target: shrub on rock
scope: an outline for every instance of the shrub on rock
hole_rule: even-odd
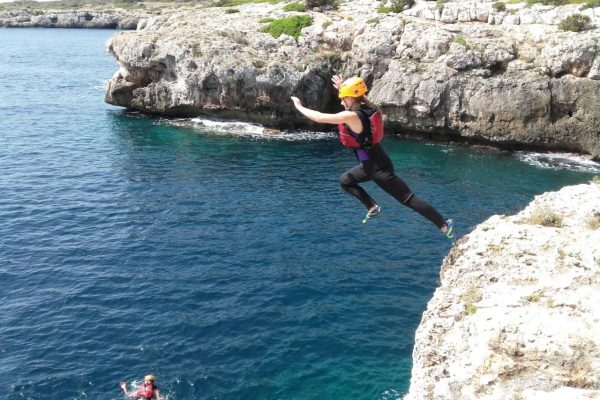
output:
[[[411,8],[414,4],[416,0],[392,0],[388,2],[388,6],[379,7],[377,11],[380,13],[386,13],[390,12],[395,13],[399,13],[406,9]]]
[[[295,16],[275,20],[268,25],[264,27],[261,31],[266,32],[270,34],[275,38],[279,38],[280,34],[285,34],[290,36],[297,40],[301,33],[301,29],[308,26],[312,25],[312,17],[305,15]]]
[[[579,14],[574,14],[569,16],[562,20],[559,24],[559,29],[565,31],[580,32],[586,29],[588,24],[590,23],[590,19],[588,16]]]
[[[493,9],[498,12],[503,12],[507,10],[506,5],[505,3],[501,1],[497,1],[492,4]]]
[[[283,9],[284,11],[291,12],[291,11],[302,12],[306,11],[306,5],[302,3],[294,2],[295,3],[290,3],[284,6]]]
[[[321,7],[327,6],[335,8],[337,8],[338,4],[339,4],[339,0],[305,0],[305,3],[307,8]]]

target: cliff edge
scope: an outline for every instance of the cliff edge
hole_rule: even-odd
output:
[[[117,10],[104,11],[96,10],[67,11],[63,10],[14,10],[8,11],[0,12],[0,27],[13,28],[61,28],[112,29],[135,30],[140,19],[148,15],[146,13]]]
[[[565,188],[538,196],[522,211],[514,216],[493,216],[457,242],[444,261],[441,271],[441,284],[430,301],[417,330],[413,355],[414,362],[410,390],[405,400],[497,399],[502,400],[555,400],[600,399],[600,253],[600,183],[590,183]]]

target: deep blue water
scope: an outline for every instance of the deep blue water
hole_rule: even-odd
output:
[[[8,399],[121,399],[118,380],[137,381],[150,372],[158,376],[158,385],[170,399],[399,399],[408,389],[414,332],[437,283],[440,265],[451,244],[419,215],[399,205],[373,185],[366,185],[385,210],[382,216],[362,226],[363,208],[338,188],[337,177],[355,161],[330,135],[303,132],[276,136],[253,134],[255,127],[226,125],[207,128],[197,121],[163,121],[128,113],[103,103],[103,82],[117,70],[116,62],[103,50],[110,31],[82,30],[0,29],[0,394]],[[386,138],[385,145],[399,173],[419,196],[430,201],[444,215],[455,218],[462,235],[494,213],[515,213],[541,192],[587,181],[600,172],[598,166],[529,155]]]

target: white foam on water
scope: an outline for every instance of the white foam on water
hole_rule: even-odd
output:
[[[379,397],[380,400],[401,400],[402,398],[400,392],[394,389],[388,389],[383,392]]]
[[[539,168],[559,170],[568,170],[581,172],[600,173],[600,163],[594,161],[589,157],[573,153],[543,153],[515,152],[518,159],[528,164]]]
[[[329,132],[323,132],[296,130],[292,131],[284,131],[266,128],[258,124],[236,121],[225,121],[201,118],[195,118],[191,119],[161,119],[156,122],[158,124],[170,125],[194,130],[202,134],[220,136],[237,137],[268,140],[300,141],[319,140],[333,138],[336,134]]]

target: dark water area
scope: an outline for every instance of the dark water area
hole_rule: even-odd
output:
[[[167,121],[124,112],[103,102],[103,84],[117,69],[116,63],[103,49],[111,31],[87,30],[0,29],[0,387],[1,399],[122,399],[118,380],[139,381],[147,372],[157,375],[162,394],[171,399],[397,399],[408,391],[414,332],[439,279],[439,266],[452,245],[426,220],[396,202],[372,184],[365,185],[383,208],[383,215],[363,226],[363,206],[339,189],[338,176],[355,162],[332,135],[315,132],[288,132],[270,136],[254,125],[195,120]],[[518,212],[539,193],[585,182],[600,173],[599,166],[565,155],[517,154],[445,144],[408,141],[389,136],[384,143],[400,175],[419,196],[429,201],[445,216],[454,218],[461,236],[493,214]]]

